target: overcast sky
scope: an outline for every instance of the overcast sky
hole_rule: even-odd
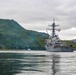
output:
[[[57,34],[60,34],[60,38],[63,39],[76,39],[76,0],[0,0],[0,18],[3,19],[13,19],[19,23],[21,25],[27,29],[38,31],[46,31],[46,28],[49,26],[47,25],[52,23],[52,19],[55,18],[56,20],[56,24],[59,24],[60,25],[59,29],[60,28],[63,30],[59,33]]]

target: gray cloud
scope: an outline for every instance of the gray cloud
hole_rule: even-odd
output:
[[[76,0],[0,0],[0,18],[14,19],[15,20],[18,22],[24,27],[28,29],[37,30],[46,30],[44,29],[48,26],[47,25],[52,23],[52,19],[55,18],[56,18],[56,23],[61,25],[59,26],[63,29],[68,29],[72,27],[76,27]]]

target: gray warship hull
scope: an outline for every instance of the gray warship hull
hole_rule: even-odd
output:
[[[55,19],[53,19],[53,21],[52,25],[48,25],[53,28],[48,28],[46,29],[52,31],[52,35],[50,36],[49,34],[49,38],[45,40],[46,45],[45,46],[46,50],[50,52],[73,52],[75,50],[71,49],[74,47],[71,45],[69,45],[65,43],[63,43],[55,32],[55,31],[59,31],[61,30],[55,27],[59,26],[55,24]]]
[[[46,45],[45,47],[48,52],[73,52],[74,50],[70,47],[61,47],[55,48],[51,46],[47,47]]]

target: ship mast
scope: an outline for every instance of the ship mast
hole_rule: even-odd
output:
[[[59,26],[55,24],[55,19],[53,19],[53,21],[52,25],[48,25],[52,27],[51,31],[52,29],[52,37],[56,36],[55,35],[55,30],[58,30],[54,28],[57,26]]]
[[[54,37],[55,33],[55,19],[53,19],[52,30],[52,37]]]

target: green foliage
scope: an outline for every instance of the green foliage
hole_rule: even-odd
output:
[[[65,42],[67,44],[72,45],[74,50],[76,50],[76,42],[74,42],[70,40],[63,40],[63,42]]]
[[[35,31],[27,30],[21,27],[18,23],[13,20],[4,19],[0,19],[0,49],[26,49],[30,48],[34,50],[35,49],[36,50],[45,49],[44,46],[45,42],[44,44],[44,40],[48,37],[48,35],[44,33],[40,33]]]

